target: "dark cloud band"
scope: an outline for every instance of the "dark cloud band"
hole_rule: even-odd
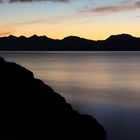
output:
[[[140,1],[136,1],[134,2],[127,0],[126,1],[126,3],[123,3],[119,5],[120,4],[116,5],[112,5],[106,6],[95,7],[89,6],[83,7],[82,11],[81,9],[80,11],[84,12],[97,13],[104,13],[102,14],[107,13],[111,13],[122,12],[129,11],[133,10],[140,9]]]
[[[10,0],[11,4],[13,2],[38,2],[45,1],[48,2],[46,1],[55,2],[68,2],[70,0]]]
[[[26,2],[44,2],[42,1],[47,2],[69,2],[69,0],[9,0],[10,3],[19,2],[23,2],[21,3]],[[2,1],[4,0],[0,0],[0,3],[4,2]]]

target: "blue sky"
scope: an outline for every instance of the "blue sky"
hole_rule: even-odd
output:
[[[30,36],[34,34],[41,35],[46,35],[53,38],[62,38],[66,36],[72,35],[76,35],[82,37],[92,39],[104,39],[113,34],[127,33],[136,36],[140,37],[140,32],[139,34],[140,29],[139,24],[140,26],[140,0],[106,0],[102,1],[96,0],[33,0],[30,2],[28,2],[32,0],[24,0],[27,2],[23,2],[23,0],[11,0],[9,3],[9,0],[4,0],[0,2],[0,20],[1,18],[0,27],[0,36],[7,36],[11,34],[14,35],[19,36],[21,35]]]

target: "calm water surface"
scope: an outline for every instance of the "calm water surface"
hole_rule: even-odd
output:
[[[24,66],[34,72],[35,77],[42,79],[45,83],[50,85],[54,90],[58,92],[66,98],[68,102],[72,104],[75,109],[82,113],[87,113],[92,115],[102,124],[103,124],[108,133],[108,140],[140,140],[140,75],[140,52],[80,52],[74,53],[62,52],[56,53],[58,52],[0,52],[0,56],[2,56],[7,60],[16,62]]]

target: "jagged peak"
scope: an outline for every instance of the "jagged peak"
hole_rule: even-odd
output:
[[[13,35],[9,35],[8,38],[13,38],[11,39],[17,38],[17,37]]]
[[[35,34],[29,37],[30,38],[38,38],[39,36]]]

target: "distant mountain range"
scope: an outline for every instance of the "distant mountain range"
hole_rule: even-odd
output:
[[[1,37],[0,40],[0,51],[140,51],[140,38],[134,37],[128,34],[121,34],[117,35],[113,35],[108,38],[105,40],[100,40],[96,41],[78,37],[77,36],[73,36],[65,37],[65,38],[61,40],[57,39],[53,39],[49,38],[46,36],[40,36],[34,35],[28,38],[24,36],[16,37],[11,35],[7,37]]]

